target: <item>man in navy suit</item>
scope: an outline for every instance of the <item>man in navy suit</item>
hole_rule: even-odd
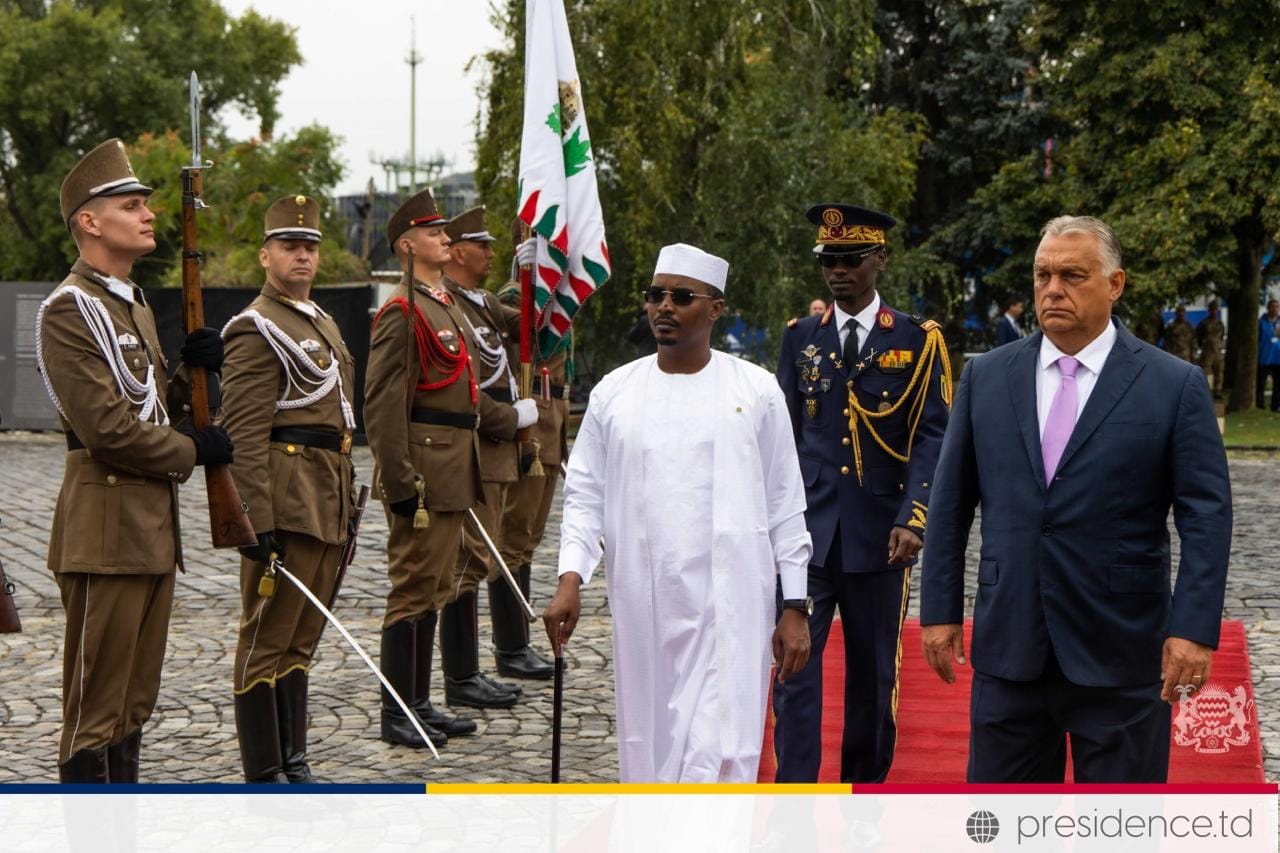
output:
[[[923,543],[934,466],[946,424],[951,387],[947,350],[938,323],[892,310],[880,299],[874,283],[886,263],[885,232],[897,222],[886,214],[851,205],[819,203],[806,213],[819,230],[815,254],[834,301],[822,314],[791,321],[783,337],[777,373],[791,416],[807,498],[806,520],[814,551],[808,574],[809,601],[779,601],[779,607],[807,608],[813,656],[801,672],[774,686],[776,779],[783,782],[816,782],[821,759],[822,653],[835,611],[839,609],[845,649],[845,697],[840,779],[855,782],[879,782],[888,774],[894,751],[902,625],[909,592],[911,567]]]
[[[1019,319],[1023,313],[1025,304],[1023,298],[1015,296],[1009,299],[1006,310],[997,320],[995,326],[995,348],[1021,339],[1026,336],[1020,325]]]
[[[1207,383],[1198,368],[1140,341],[1110,315],[1126,284],[1118,242],[1108,225],[1090,217],[1063,217],[1046,224],[1034,263],[1034,292],[1041,332],[968,362],[961,378],[935,478],[921,605],[925,659],[946,683],[954,682],[953,661],[963,664],[964,554],[976,506],[982,505],[982,538],[974,619],[969,782],[1062,782],[1068,733],[1076,782],[1163,782],[1167,779],[1171,704],[1206,683],[1218,638],[1233,519],[1227,465]],[[1168,517],[1171,506],[1182,547],[1176,583],[1171,592]]]

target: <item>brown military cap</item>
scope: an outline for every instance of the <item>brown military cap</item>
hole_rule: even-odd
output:
[[[319,242],[321,238],[319,204],[313,199],[301,194],[282,198],[272,203],[266,212],[264,226],[264,241],[271,238],[298,240],[298,239]]]
[[[113,138],[102,143],[83,156],[64,178],[60,190],[60,207],[63,220],[68,225],[73,214],[86,203],[93,198],[132,193],[151,194],[152,189],[140,183],[135,176],[121,139]]]
[[[488,232],[484,221],[485,207],[481,205],[470,209],[454,217],[446,227],[446,232],[452,242],[468,241],[481,242],[492,242],[496,239]]]
[[[448,220],[439,212],[434,197],[429,189],[425,189],[404,202],[391,216],[387,226],[388,243],[394,252],[396,240],[412,227],[425,226],[443,226],[448,224]]]

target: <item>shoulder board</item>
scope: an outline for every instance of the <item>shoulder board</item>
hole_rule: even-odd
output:
[[[787,321],[786,326],[788,328],[792,328],[796,326],[799,321],[799,317],[793,317]]]
[[[937,321],[923,318],[920,314],[911,314],[910,320],[927,332],[936,329],[941,329],[941,325]]]

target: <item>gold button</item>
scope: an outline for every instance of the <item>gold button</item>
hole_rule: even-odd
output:
[[[845,447],[846,446],[850,445],[851,442],[850,437],[847,436],[842,439],[842,443]]]
[[[850,416],[849,415],[849,410],[850,409],[846,408],[842,410],[842,414],[846,417]]]
[[[744,410],[741,409],[743,408],[739,406],[740,407],[736,407],[736,412],[740,413]]]
[[[326,364],[325,360],[321,358],[318,362],[318,366],[321,368],[325,368]]]
[[[113,474],[109,474],[106,478],[106,480],[109,485],[113,485],[117,483],[117,477]]]
[[[889,391],[887,390],[883,390],[882,392],[882,396],[884,397],[888,397],[889,395]]]
[[[292,453],[296,452],[296,448],[294,444],[290,444],[286,446],[286,450],[288,453]]]
[[[431,444],[433,440],[429,437],[428,437],[424,439],[424,443],[427,444]]]
[[[836,353],[834,352],[830,352],[828,358],[834,361],[836,358]]]
[[[850,470],[848,466],[842,466],[840,470],[842,475],[846,475],[848,474]]]

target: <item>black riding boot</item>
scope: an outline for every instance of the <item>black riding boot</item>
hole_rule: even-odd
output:
[[[273,686],[265,680],[256,684],[247,691],[234,697],[234,712],[245,780],[248,783],[285,783],[277,718],[276,696]]]
[[[275,688],[281,752],[284,773],[290,783],[314,783],[314,779],[306,759],[308,720],[307,713],[308,674],[305,670],[297,669],[278,679]]]
[[[537,655],[530,645],[529,625],[522,607],[517,599],[505,582],[500,580],[489,584],[490,604],[497,669],[500,676],[541,680],[551,678],[554,673],[554,665]],[[531,576],[531,565],[526,563],[519,568],[517,578],[523,593],[528,601]]]
[[[139,779],[139,771],[141,728],[125,736],[120,742],[108,746],[107,753],[109,780],[113,783],[137,783]]]
[[[417,653],[415,638],[415,623],[409,620],[401,620],[382,630],[381,643],[381,667],[384,675],[405,702],[412,707],[415,690],[415,660]],[[418,733],[404,712],[384,687],[381,692],[381,739],[387,742],[422,749],[427,748],[427,744]],[[439,747],[447,743],[447,736],[432,727],[419,714],[419,720],[434,745]]]
[[[478,633],[477,594],[473,591],[461,595],[443,609],[440,620],[442,664],[446,682],[446,702],[450,705],[460,705],[478,708],[508,708],[516,703],[517,697],[514,691],[497,688],[480,675],[478,658]]]
[[[89,783],[104,784],[109,781],[108,764],[108,747],[100,747],[95,749],[87,748],[79,750],[70,756],[67,762],[58,765],[60,783],[84,784]]]
[[[430,685],[432,674],[432,658],[434,650],[434,641],[438,615],[435,611],[430,611],[417,621],[417,649],[414,709],[419,719],[450,736],[472,734],[478,729],[474,720],[451,716],[435,708],[430,701]]]

